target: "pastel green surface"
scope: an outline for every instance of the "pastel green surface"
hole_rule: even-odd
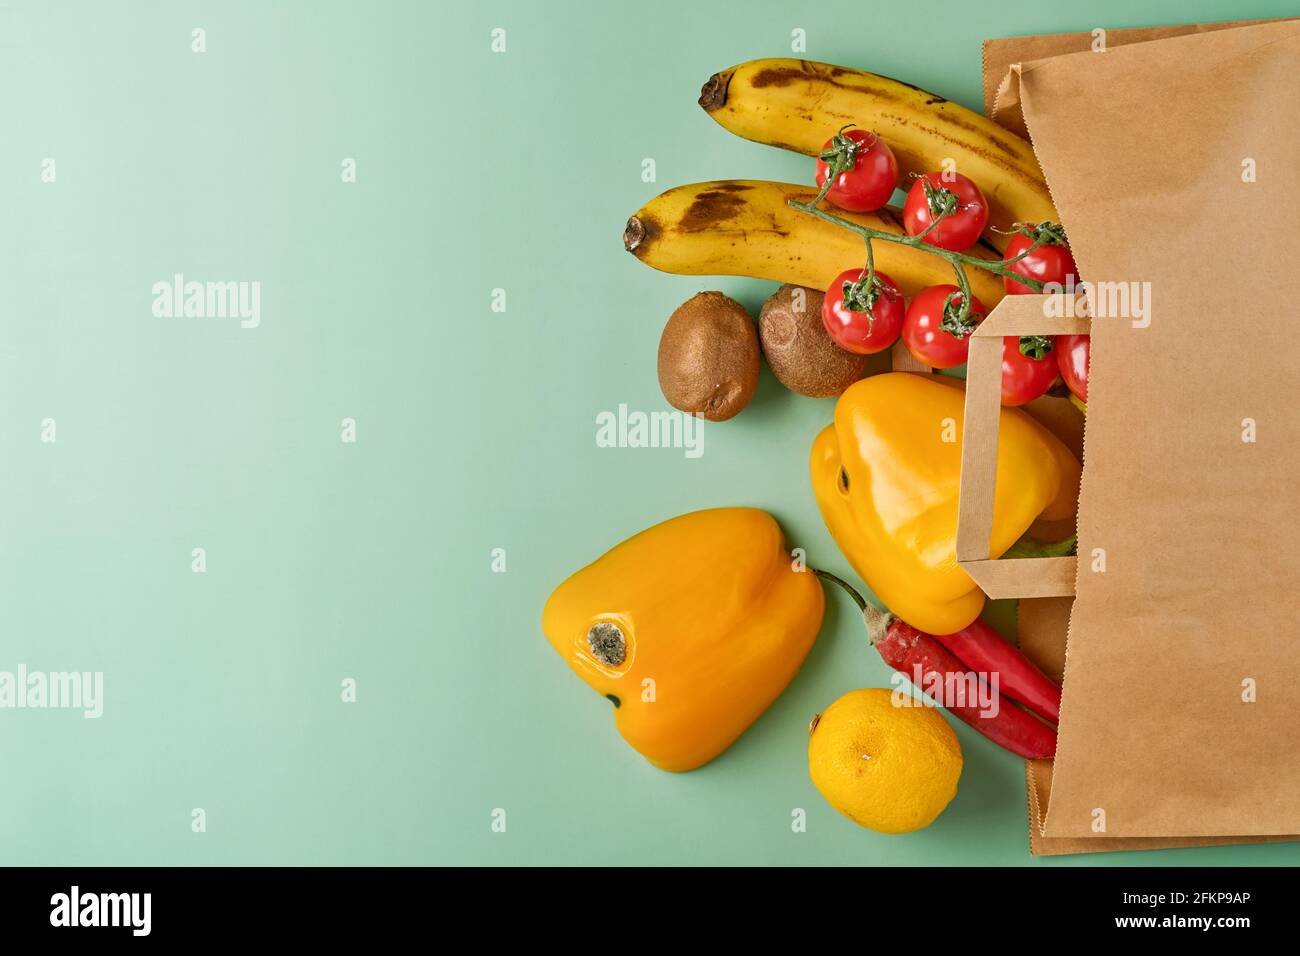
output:
[[[1288,2],[1129,2],[888,5],[672,2],[642,4],[9,3],[0,12],[0,84],[6,91],[0,170],[0,579],[0,669],[103,671],[105,701],[98,721],[68,710],[0,710],[0,862],[13,864],[638,863],[1028,864],[1022,763],[957,724],[967,760],[957,800],[931,829],[901,838],[873,835],[834,813],[811,787],[806,770],[806,720],[845,691],[889,680],[843,596],[832,594],[823,634],[795,683],[738,743],[710,766],[685,776],[657,772],[620,740],[605,702],[572,675],[539,634],[540,607],[555,583],[630,533],[680,512],[732,503],[768,508],[815,563],[846,573],[807,488],[806,451],[833,406],[786,393],[766,371],[753,406],[731,422],[706,427],[704,453],[596,446],[600,411],[661,410],[654,351],[666,315],[692,293],[717,287],[756,308],[772,287],[750,280],[668,277],[638,264],[619,244],[624,218],[668,185],[713,178],[808,179],[809,161],[730,137],[694,105],[700,83],[714,70],[757,56],[789,55],[792,29],[807,31],[807,57],[883,71],[978,107],[983,37],[1294,13]],[[262,283],[261,323],[154,317],[152,284],[174,275]],[[1038,865],[1300,863],[1300,845],[1077,857]],[[191,572],[193,548],[206,548],[207,572]],[[341,441],[342,419],[356,419],[357,442]],[[206,810],[207,832],[191,832],[192,809]],[[191,52],[193,28],[206,29],[206,53]],[[807,810],[807,833],[791,832],[794,809]],[[344,159],[356,159],[357,183],[341,182]],[[345,678],[357,681],[357,702],[340,701]],[[495,27],[506,29],[506,52],[489,49]],[[44,159],[56,160],[56,182],[41,182]],[[505,549],[506,573],[491,570],[494,548]],[[654,159],[657,182],[642,182],[643,159]],[[54,419],[58,441],[42,442],[43,420]],[[506,290],[506,312],[490,309],[496,288]]]

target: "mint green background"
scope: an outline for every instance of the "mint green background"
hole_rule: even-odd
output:
[[[957,724],[967,760],[957,799],[932,828],[903,838],[873,835],[832,812],[806,778],[805,721],[850,688],[885,685],[889,677],[839,595],[803,671],[767,714],[717,762],[686,776],[654,771],[614,731],[608,705],[571,674],[540,636],[539,609],[554,584],[612,544],[653,522],[700,507],[742,504],[770,509],[816,562],[847,573],[806,486],[806,448],[832,406],[785,392],[766,372],[752,407],[732,422],[707,427],[702,460],[672,450],[596,448],[594,416],[603,409],[661,409],[654,350],[666,315],[693,292],[717,287],[756,308],[772,286],[742,279],[669,277],[644,268],[619,247],[624,218],[667,186],[715,177],[809,178],[809,161],[730,137],[694,106],[699,85],[713,70],[762,55],[788,55],[791,29],[807,30],[809,57],[889,73],[978,107],[982,37],[1292,13],[1288,2],[1129,2],[864,4],[674,3],[599,4],[21,3],[0,10],[0,78],[4,107],[0,176],[0,669],[104,670],[106,703],[98,722],[68,711],[0,711],[0,862],[18,864],[631,863],[1028,864],[1022,763]],[[262,327],[242,331],[234,320],[154,319],[150,286],[173,275],[263,282]],[[1035,865],[1300,863],[1300,846],[1273,846],[1084,857]],[[358,420],[358,444],[340,443],[340,419]],[[508,30],[508,53],[489,52],[489,30]],[[340,183],[342,158],[357,158],[359,183]],[[208,53],[190,53],[192,27],[207,28]],[[358,680],[358,703],[339,702],[342,678]],[[38,181],[42,158],[57,159],[57,184]],[[190,573],[194,546],[208,549],[208,573]],[[42,418],[57,419],[57,444],[39,442]],[[208,832],[190,832],[191,807],[207,810]],[[494,547],[507,549],[508,573],[490,573]],[[790,832],[794,807],[808,810],[808,833]],[[507,289],[508,312],[489,311],[494,287]],[[489,832],[495,807],[507,809],[507,833]],[[641,182],[642,158],[656,159],[658,182]]]

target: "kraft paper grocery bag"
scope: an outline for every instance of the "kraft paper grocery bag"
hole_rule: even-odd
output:
[[[1189,24],[1142,28],[1110,29],[1099,27],[1094,31],[992,39],[985,41],[982,48],[983,72],[984,113],[991,118],[1024,135],[1023,121],[1018,115],[1014,117],[998,116],[997,95],[1000,87],[1007,79],[1013,65],[1079,52],[1099,52],[1115,47],[1160,39],[1268,23],[1285,22],[1277,20],[1244,20],[1202,24]]]
[[[1202,846],[1288,841],[1298,838],[1294,836],[1142,837],[1110,837],[1100,834],[1084,837],[1063,837],[1049,838],[1043,835],[1042,828],[1051,797],[1053,761],[1049,760],[1026,761],[1027,800],[1030,852],[1034,855],[1051,855],[1179,848]],[[1069,597],[1021,600],[1017,617],[1019,643],[1022,651],[1047,674],[1059,682],[1065,672],[1066,636],[1072,603]]]
[[[1057,766],[1030,764],[1031,841],[1041,853],[1282,839],[1300,828],[1300,746],[1286,726],[1300,703],[1296,641],[1286,633],[1299,608],[1289,588],[1300,570],[1300,547],[1287,539],[1296,522],[1295,468],[1300,462],[1299,430],[1286,409],[1297,346],[1287,334],[1286,302],[1298,240],[1277,231],[1254,243],[1241,230],[1259,222],[1288,222],[1296,211],[1300,142],[1293,79],[1300,64],[1300,25],[1288,21],[1249,26],[1191,27],[1186,35],[1089,52],[1019,63],[997,97],[1019,113],[1037,151],[1084,276],[1092,281],[1123,282],[1147,298],[1146,315],[1094,319],[1091,390],[1080,522],[1080,550]],[[1070,601],[1053,598],[1022,602],[1022,641],[1049,669]],[[1032,39],[1041,52],[1045,40],[1079,49],[1079,37]],[[995,41],[992,59],[1015,55],[1011,41]],[[1224,245],[1225,230],[1238,230],[1242,240]]]

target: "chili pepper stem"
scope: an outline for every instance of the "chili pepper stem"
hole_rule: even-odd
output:
[[[814,574],[826,581],[830,581],[845,591],[864,612],[868,605],[865,599],[854,587],[844,580],[829,572],[814,568],[810,568]]]
[[[857,589],[842,579],[828,572],[818,569],[810,568],[818,577],[835,584],[849,594],[861,611],[868,631],[869,641],[873,646],[884,638],[890,623],[895,619],[893,614],[868,602]]]
[[[869,643],[874,646],[885,638],[889,625],[895,620],[895,616],[888,611],[879,609],[869,604],[863,610],[863,616],[868,632]]]

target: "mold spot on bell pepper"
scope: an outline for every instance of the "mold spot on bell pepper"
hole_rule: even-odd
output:
[[[941,376],[898,372],[876,375],[853,384],[838,400],[833,423],[816,436],[811,453],[811,483],[826,525],[842,551],[869,587],[896,615],[919,630],[933,634],[952,634],[971,624],[983,608],[984,595],[956,561],[956,534],[965,393],[960,382]],[[1002,408],[990,556],[1002,557],[1039,518],[1050,521],[1072,518],[1076,510],[1080,464],[1059,440],[1021,409]]]
[[[601,622],[592,626],[587,632],[587,642],[593,656],[602,663],[612,666],[622,664],[626,656],[626,641],[623,633],[616,625],[609,622]]]
[[[725,508],[695,512],[665,521],[626,540],[562,583],[549,598],[542,613],[542,628],[551,645],[586,683],[614,703],[613,720],[625,740],[655,766],[672,771],[692,770],[722,753],[760,716],[796,674],[820,630],[824,606],[823,590],[812,571],[797,570],[777,522],[768,513],[752,508]]]

